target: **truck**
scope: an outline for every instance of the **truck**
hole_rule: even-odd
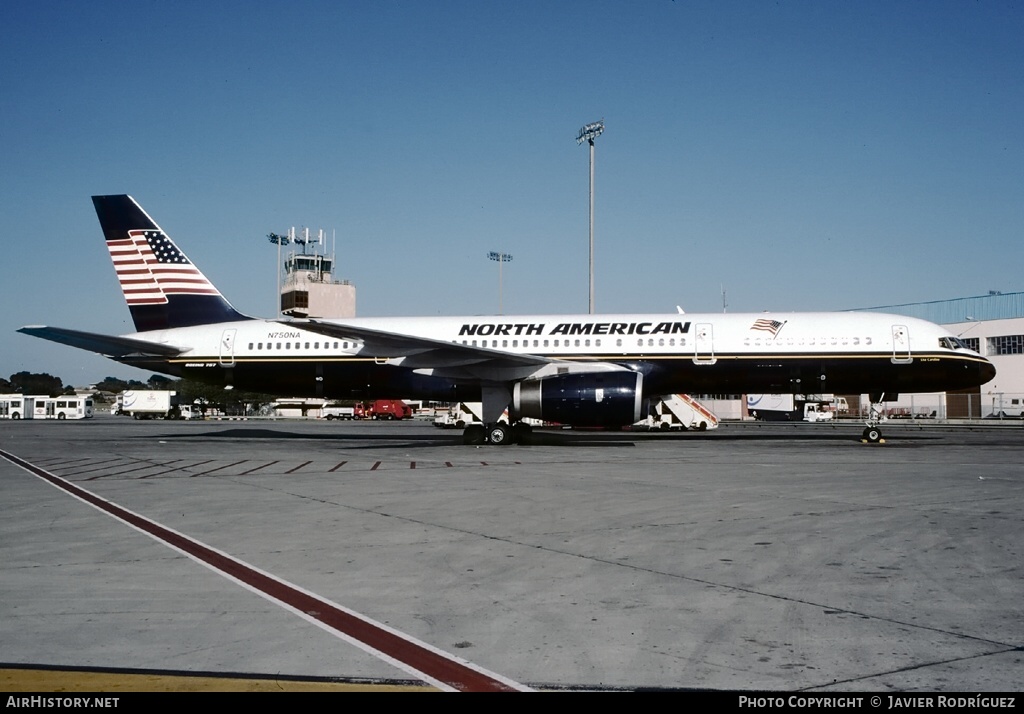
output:
[[[412,409],[401,400],[376,400],[359,404],[354,409],[354,416],[359,419],[392,420],[410,419],[413,415]]]
[[[329,405],[325,405],[321,410],[321,417],[330,421],[337,419],[342,420],[352,420],[356,418],[355,407],[350,407]]]
[[[178,419],[182,418],[176,391],[164,390],[128,390],[119,395],[118,409],[120,414],[130,416],[136,419],[151,419],[155,418],[168,419]]]
[[[826,395],[762,394],[747,394],[746,403],[749,414],[757,421],[804,421],[815,422],[832,420],[835,416],[832,406],[833,400]]]

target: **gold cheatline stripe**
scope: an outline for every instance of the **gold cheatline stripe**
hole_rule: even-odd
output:
[[[597,355],[577,354],[558,355],[531,353],[509,353],[511,355],[528,355],[563,361],[578,360],[589,360],[614,362],[640,359],[645,360],[696,360],[706,362],[712,360],[781,360],[860,359],[883,359],[890,360],[897,356],[890,353],[834,353],[786,354],[772,353],[749,354],[718,353],[703,355],[688,353],[653,354],[649,353],[623,354],[601,354]],[[300,362],[376,362],[380,360],[399,359],[405,355],[397,355],[393,357],[344,357],[327,355],[295,357],[283,355],[272,357],[251,357],[234,355],[232,362],[279,362],[283,361]],[[985,358],[957,355],[927,353],[911,355],[912,361],[933,360],[961,360],[970,362],[985,363]],[[219,362],[223,359],[219,356],[207,357],[176,358],[168,361],[172,363],[205,362]],[[480,355],[482,361],[488,358],[484,355]],[[907,358],[897,357],[902,360]]]

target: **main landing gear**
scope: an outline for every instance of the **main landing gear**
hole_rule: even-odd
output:
[[[532,433],[532,427],[522,422],[517,422],[511,425],[504,422],[499,422],[486,427],[480,424],[474,424],[467,427],[463,434],[463,443],[467,445],[505,445],[514,443],[529,444]]]
[[[484,384],[481,389],[481,417],[484,424],[472,424],[466,427],[463,434],[463,443],[467,445],[505,445],[513,443],[525,444],[530,442],[532,427],[520,421],[509,423],[500,419],[512,400],[512,391],[511,384]]]

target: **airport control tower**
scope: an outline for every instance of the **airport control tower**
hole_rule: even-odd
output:
[[[298,237],[292,228],[289,243],[301,246],[301,250],[292,250],[283,261],[283,278],[280,291],[280,306],[282,314],[297,318],[345,318],[354,317],[356,313],[356,288],[349,280],[334,280],[333,271],[335,260],[333,253],[329,256],[324,253],[323,231],[319,232],[319,238],[311,238],[307,229]]]

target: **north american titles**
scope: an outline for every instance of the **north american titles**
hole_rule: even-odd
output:
[[[657,323],[651,322],[589,322],[559,323],[546,332],[547,323],[499,323],[463,324],[459,332],[459,336],[532,336],[547,335],[551,336],[562,335],[655,335],[688,334],[691,322],[666,321]]]

